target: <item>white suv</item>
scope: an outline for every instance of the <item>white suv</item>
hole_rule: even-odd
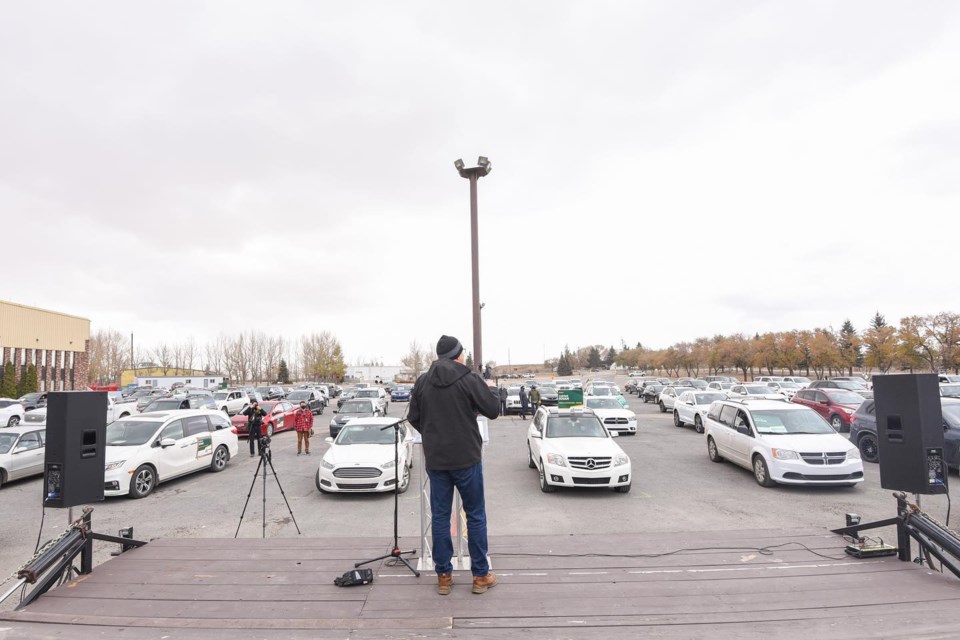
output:
[[[250,402],[249,397],[245,390],[241,389],[231,389],[227,390],[214,392],[214,398],[218,409],[230,415],[235,415],[241,412],[248,407]]]
[[[860,452],[848,439],[839,435],[816,411],[800,405],[774,400],[735,399],[713,402],[704,421],[709,459],[718,463],[725,459],[753,471],[755,479],[761,486],[770,487],[778,483],[809,485],[842,485],[853,486],[863,481],[863,467]]]

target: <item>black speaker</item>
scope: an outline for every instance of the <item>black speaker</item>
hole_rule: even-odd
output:
[[[44,491],[44,506],[63,508],[104,500],[106,418],[107,414],[107,396],[105,392],[57,392],[49,394],[47,404],[47,421],[45,442]]]
[[[941,494],[947,491],[944,460],[944,431],[938,380],[938,376],[933,374],[873,376],[873,387],[877,422],[881,487],[888,489],[919,494]]]

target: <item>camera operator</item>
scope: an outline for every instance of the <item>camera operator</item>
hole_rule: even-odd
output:
[[[262,432],[263,419],[267,414],[259,405],[258,401],[254,400],[248,408],[240,413],[247,417],[248,436],[250,456],[255,456],[254,450],[256,441],[256,452],[258,456],[260,452],[260,439]]]
[[[305,446],[305,455],[311,455],[310,450],[310,438],[313,428],[313,413],[308,407],[305,401],[301,401],[294,415],[294,422],[297,435],[297,455],[300,456]]]

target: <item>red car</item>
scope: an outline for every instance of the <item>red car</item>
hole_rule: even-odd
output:
[[[268,414],[264,419],[264,433],[269,436],[281,431],[295,429],[294,414],[296,407],[287,401],[281,400],[260,402],[260,407]],[[241,414],[237,414],[230,419],[233,426],[232,431],[240,437],[248,437],[247,417]]]
[[[815,389],[801,389],[792,397],[792,402],[798,403],[811,408],[828,421],[837,432],[849,431],[854,414],[864,399],[860,394],[844,389],[817,388]]]

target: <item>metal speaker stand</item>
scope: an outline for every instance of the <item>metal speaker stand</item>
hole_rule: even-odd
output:
[[[415,554],[417,550],[401,551],[399,547],[398,522],[399,492],[399,486],[401,478],[401,472],[399,462],[399,441],[400,425],[408,421],[404,418],[382,428],[381,430],[394,429],[394,450],[395,454],[394,463],[395,480],[394,482],[393,545],[390,552],[384,555],[354,564],[355,568],[378,561],[391,558],[407,567],[416,577],[420,577],[420,572],[411,565],[404,555]]]

